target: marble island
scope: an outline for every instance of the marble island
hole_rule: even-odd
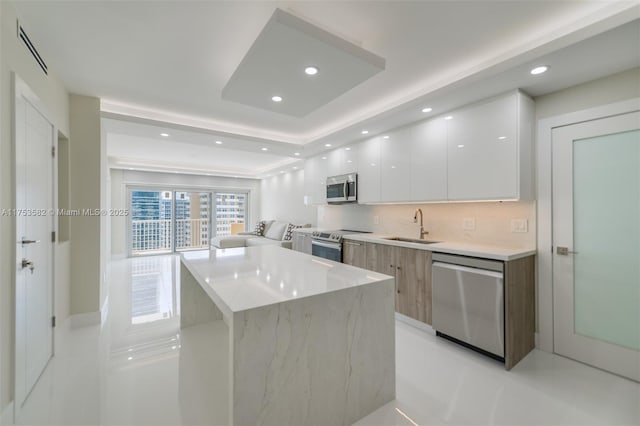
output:
[[[191,252],[181,254],[181,327],[187,327],[209,321],[223,321],[228,325],[229,369],[229,423],[235,425],[349,425],[395,398],[395,354],[394,281],[392,277],[315,257],[276,246],[259,246]]]

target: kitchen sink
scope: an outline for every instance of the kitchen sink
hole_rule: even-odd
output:
[[[399,237],[389,237],[383,239],[389,240],[396,241],[413,243],[428,244],[439,243],[439,241],[435,241],[418,239],[407,238]]]

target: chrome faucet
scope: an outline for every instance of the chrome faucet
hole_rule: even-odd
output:
[[[429,232],[424,230],[423,221],[423,214],[422,210],[419,208],[415,210],[414,219],[414,223],[417,223],[418,212],[420,215],[420,239],[424,239],[424,236],[428,234],[428,233]]]

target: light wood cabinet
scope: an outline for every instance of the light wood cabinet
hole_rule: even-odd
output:
[[[394,251],[397,287],[396,292],[396,308],[397,312],[420,321],[431,324],[431,262],[432,256],[430,251],[409,248],[395,247]]]
[[[343,242],[343,263],[362,268],[366,268],[366,248],[364,242],[353,241],[344,239]]]
[[[394,276],[396,285],[396,299],[395,306],[397,312],[420,321],[431,324],[431,252],[423,250],[400,247],[385,244],[371,243],[366,243],[366,269]]]
[[[292,238],[292,249],[296,251],[302,252],[308,254],[312,254],[312,241],[311,234],[304,232],[299,232],[293,231]]]

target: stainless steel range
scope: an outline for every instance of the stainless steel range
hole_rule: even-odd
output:
[[[342,262],[343,241],[343,237],[348,234],[369,233],[368,231],[346,230],[335,230],[333,231],[314,231],[312,234],[312,254],[321,257],[339,262]]]

